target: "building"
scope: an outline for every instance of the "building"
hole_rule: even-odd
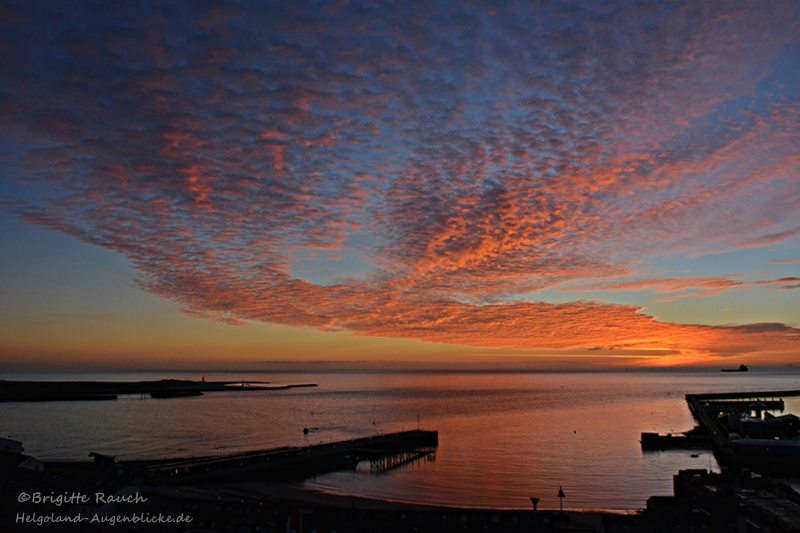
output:
[[[23,447],[21,442],[13,439],[0,437],[0,452],[9,452],[19,454],[23,453]]]

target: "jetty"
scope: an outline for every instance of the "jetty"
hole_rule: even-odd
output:
[[[381,473],[405,466],[423,459],[432,460],[438,445],[438,432],[418,429],[298,447],[283,447],[219,455],[182,458],[119,461],[113,456],[95,452],[89,454],[93,461],[44,462],[45,470],[58,473],[65,478],[79,478],[95,475],[113,478],[123,477],[133,482],[163,486],[202,486],[210,484],[251,481],[277,481],[300,480],[323,473],[354,468],[360,461],[368,461],[371,473]]]
[[[165,379],[154,381],[116,382],[94,381],[20,381],[0,380],[0,402],[82,401],[115,400],[121,395],[138,395],[142,397],[148,396],[152,398],[176,398],[200,396],[207,392],[275,391],[295,388],[316,387],[316,383],[308,383],[273,385],[268,382],[230,381],[205,381]]]
[[[225,455],[129,464],[139,470],[144,469],[145,477],[173,484],[208,482],[240,481],[244,479],[301,479],[321,473],[352,468],[361,460],[369,460],[373,470],[385,471],[405,465],[434,453],[438,443],[438,431],[412,430],[341,441],[298,447],[289,447]],[[119,463],[123,468],[127,463]]]
[[[760,415],[771,410],[784,410],[783,397],[800,396],[800,390],[780,390],[702,394],[686,394],[686,401],[693,416],[710,438],[713,451],[720,465],[739,470],[744,467],[756,466],[765,470],[800,471],[800,442],[790,438],[799,431],[794,423],[794,414],[778,418],[768,414],[761,420]],[[756,417],[742,416],[746,412],[756,412]],[[785,435],[773,435],[766,432],[777,430]],[[775,453],[780,447],[781,453]],[[782,436],[789,438],[781,440]]]

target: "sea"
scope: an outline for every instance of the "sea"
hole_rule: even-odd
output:
[[[415,371],[228,373],[0,374],[0,379],[109,380],[203,379],[210,381],[267,382],[274,384],[316,383],[318,387],[268,391],[207,393],[201,397],[154,399],[125,394],[116,401],[27,402],[0,403],[0,435],[22,440],[26,453],[43,460],[88,460],[89,451],[110,454],[121,460],[201,456],[319,443],[418,428],[439,431],[439,446],[432,456],[380,473],[365,462],[350,470],[320,475],[296,484],[311,490],[417,504],[529,510],[532,496],[540,499],[539,509],[558,508],[558,490],[565,491],[564,506],[569,509],[633,511],[644,507],[649,496],[672,494],[672,478],[681,468],[720,470],[710,450],[641,451],[641,432],[679,433],[695,425],[683,396],[688,393],[800,389],[800,369],[753,369],[748,372],[726,373],[717,370],[637,370],[592,372],[448,371]],[[787,398],[786,412],[800,413],[800,398]],[[797,490],[800,484],[791,478],[788,482]]]

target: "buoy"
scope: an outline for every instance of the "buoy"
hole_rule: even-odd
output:
[[[309,433],[309,429],[310,428],[306,427],[303,429],[303,433],[307,435]]]

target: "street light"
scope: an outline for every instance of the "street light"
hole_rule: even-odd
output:
[[[563,490],[563,486],[560,486],[558,492],[558,496],[560,500],[560,512],[563,513],[563,500],[566,496]]]

